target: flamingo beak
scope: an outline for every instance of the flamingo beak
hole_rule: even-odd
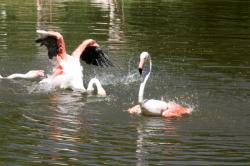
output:
[[[142,75],[142,72],[144,64],[144,59],[140,59],[139,65],[138,68],[140,75]]]
[[[95,47],[100,47],[98,43],[95,42],[93,45]]]
[[[142,68],[138,68],[140,75],[142,75]]]

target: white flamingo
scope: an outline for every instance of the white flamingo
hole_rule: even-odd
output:
[[[71,56],[66,53],[65,43],[63,37],[60,33],[53,31],[36,30],[39,35],[40,33],[41,38],[37,39],[36,42],[46,46],[48,50],[48,56],[53,62],[55,66],[53,70],[53,75],[41,81],[41,83],[47,83],[56,87],[65,88],[70,88],[74,90],[79,90],[85,92],[86,90],[84,87],[83,82],[82,65],[81,67],[80,59],[84,61],[88,64],[99,66],[113,66],[112,62],[108,58],[106,54],[104,54],[100,47],[95,40],[91,39],[84,40],[73,52]]]
[[[94,92],[94,85],[96,86],[97,90],[97,95],[104,97],[106,96],[106,92],[102,86],[100,82],[97,78],[92,78],[89,83],[87,89],[87,93],[90,94]]]
[[[152,64],[151,58],[148,52],[142,52],[140,55],[139,71],[141,75],[144,67],[144,64],[149,61],[149,70],[144,77],[142,82],[140,85],[139,93],[138,98],[139,105],[137,105],[129,109],[128,110],[129,113],[134,114],[140,114],[154,116],[172,117],[179,117],[185,114],[189,114],[191,111],[190,109],[182,106],[174,102],[166,102],[159,100],[152,99],[148,100],[144,100],[143,98],[144,90],[146,83],[149,77],[151,72]]]
[[[18,73],[12,74],[6,77],[2,77],[0,74],[0,78],[10,79],[14,79],[18,78],[23,79],[34,79],[40,77],[44,77],[45,75],[43,70],[31,70],[24,74]]]

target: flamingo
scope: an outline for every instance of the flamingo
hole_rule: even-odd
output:
[[[95,40],[91,39],[84,40],[73,52],[71,56],[66,53],[65,43],[63,37],[59,32],[51,31],[37,30],[37,33],[40,34],[41,38],[37,39],[36,42],[41,44],[41,46],[45,45],[48,50],[48,56],[52,61],[54,65],[53,74],[47,78],[43,79],[40,83],[47,83],[52,85],[56,87],[64,88],[70,88],[74,90],[80,90],[84,92],[86,91],[83,84],[83,76],[82,71],[83,69],[80,62],[80,59],[84,61],[88,64],[104,67],[102,66],[113,66],[112,62],[108,58],[106,54],[104,54],[100,47]]]
[[[87,93],[89,94],[93,93],[94,89],[94,85],[96,86],[97,90],[97,95],[104,97],[106,96],[106,92],[102,86],[100,82],[97,78],[92,78],[89,82],[87,89]]]
[[[44,77],[45,75],[43,70],[32,70],[28,71],[28,72],[24,74],[18,73],[12,74],[6,77],[2,77],[0,74],[0,78],[13,79],[17,78],[26,79],[34,79],[40,77]]]
[[[188,108],[182,106],[174,102],[167,102],[159,100],[152,99],[148,100],[144,100],[143,98],[144,90],[146,83],[149,77],[151,72],[152,64],[151,58],[148,52],[142,52],[140,55],[140,60],[138,70],[139,68],[139,72],[141,75],[144,68],[144,64],[149,61],[149,70],[145,75],[142,82],[141,82],[139,90],[138,101],[139,104],[127,110],[131,114],[140,114],[152,116],[162,116],[167,118],[174,117],[180,117],[185,114],[190,114],[191,110]]]

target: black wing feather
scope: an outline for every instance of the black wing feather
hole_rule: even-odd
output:
[[[103,67],[104,66],[108,67],[109,66],[114,66],[112,62],[109,59],[107,55],[103,52],[101,48],[93,46],[88,46],[83,52],[81,55],[81,60],[85,61],[88,64],[90,64]]]
[[[40,47],[41,46],[45,45],[47,47],[48,51],[48,55],[49,59],[51,59],[58,54],[58,50],[57,39],[55,37],[51,36],[45,36],[47,37],[40,38],[36,40],[36,43],[40,43]]]

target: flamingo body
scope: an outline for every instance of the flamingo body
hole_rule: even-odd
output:
[[[160,116],[161,116],[162,112],[166,110],[167,110],[168,107],[168,103],[167,103],[163,101],[152,99],[148,100],[144,100],[143,104],[141,106],[143,110],[143,114],[147,115]]]
[[[174,117],[180,117],[184,115],[189,114],[191,113],[191,109],[186,107],[184,107],[174,102],[170,102],[169,101],[168,106],[167,110],[166,110],[162,112],[162,116],[167,118]]]
[[[67,55],[67,61],[64,60],[64,59],[59,62],[61,63],[59,63],[63,70],[58,72],[60,73],[55,76],[50,76],[40,81],[40,83],[43,83],[48,84],[54,87],[58,87],[62,89],[68,89],[77,90],[85,92],[87,90],[84,88],[83,81],[83,77],[82,70],[83,70],[81,65],[77,58]]]

